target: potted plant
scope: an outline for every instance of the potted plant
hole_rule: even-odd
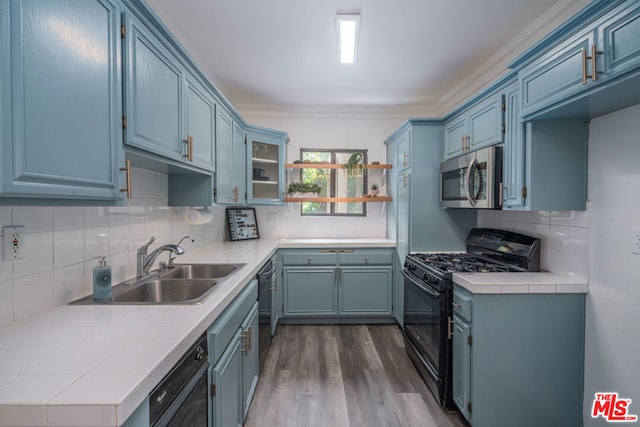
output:
[[[375,184],[375,183],[371,185],[371,189],[370,194],[374,197],[376,197],[379,193],[379,188],[378,184]]]
[[[319,194],[322,189],[318,184],[313,183],[297,182],[289,184],[287,191],[289,195],[292,195],[296,197],[315,197]]]
[[[346,169],[348,176],[352,177],[359,175],[359,170],[364,170],[362,163],[364,159],[364,156],[362,152],[358,152],[352,154],[349,158],[346,164],[343,164],[342,167]]]

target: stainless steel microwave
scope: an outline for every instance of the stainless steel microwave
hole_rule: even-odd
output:
[[[502,204],[502,147],[492,146],[445,161],[440,166],[440,203],[442,207],[455,208],[471,208],[500,209]]]

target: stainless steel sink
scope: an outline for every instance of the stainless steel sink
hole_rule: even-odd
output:
[[[200,302],[217,283],[215,280],[185,280],[163,279],[155,279],[141,282],[133,285],[131,289],[125,292],[114,295],[111,299],[111,303],[158,304],[193,303]]]
[[[169,278],[180,279],[218,279],[226,277],[230,275],[246,264],[175,264],[174,268],[161,273],[159,276],[165,279]]]

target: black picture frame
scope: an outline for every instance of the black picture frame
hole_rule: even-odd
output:
[[[226,214],[227,226],[230,240],[233,241],[259,239],[259,231],[255,208],[251,207],[226,207]]]

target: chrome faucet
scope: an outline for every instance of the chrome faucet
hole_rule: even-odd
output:
[[[173,261],[175,260],[175,256],[172,256],[171,252],[169,255],[168,263],[166,266],[166,268],[174,268],[174,264]],[[181,238],[179,242],[177,243],[178,247],[183,241],[187,239],[191,240],[191,242],[195,242],[194,238],[188,235],[185,235],[185,236]]]
[[[155,237],[151,237],[150,241],[137,250],[137,266],[136,279],[141,279],[149,275],[149,270],[160,253],[164,251],[169,251],[179,255],[183,254],[185,251],[181,246],[174,244],[166,244],[157,248],[148,254],[147,251],[150,245],[155,241]]]

